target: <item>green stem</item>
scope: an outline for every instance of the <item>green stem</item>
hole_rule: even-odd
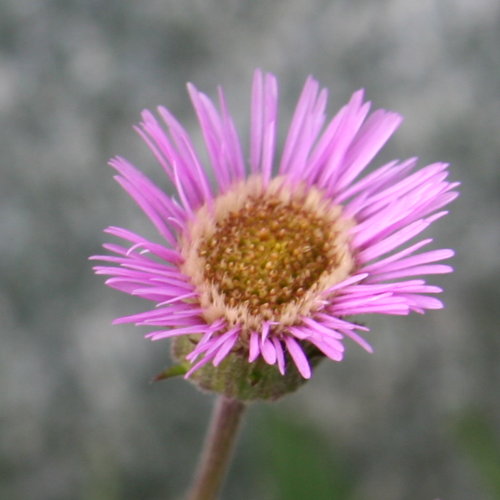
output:
[[[187,496],[187,500],[215,500],[225,477],[230,460],[245,406],[243,402],[223,396],[219,396],[214,409],[210,426],[206,438],[203,451],[194,480],[193,484]]]

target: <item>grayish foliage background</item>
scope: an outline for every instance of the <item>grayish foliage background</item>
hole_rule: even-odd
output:
[[[168,342],[148,343],[134,326],[110,326],[113,317],[143,310],[148,305],[108,289],[91,272],[87,256],[100,251],[105,225],[122,225],[153,236],[145,218],[112,179],[106,160],[115,153],[128,157],[168,189],[152,156],[132,130],[141,110],[164,103],[183,121],[200,145],[200,135],[183,85],[189,80],[214,97],[217,83],[223,85],[240,130],[246,135],[251,74],[256,66],[277,73],[281,86],[281,123],[283,132],[303,82],[309,73],[330,89],[330,113],[335,112],[357,88],[364,87],[375,106],[398,110],[406,120],[376,162],[419,155],[422,165],[436,161],[452,162],[452,178],[464,183],[450,215],[431,228],[437,247],[454,247],[456,274],[429,280],[445,287],[446,310],[408,318],[367,318],[375,354],[369,355],[351,344],[343,364],[324,363],[307,387],[270,408],[257,404],[250,411],[224,498],[275,500],[308,497],[286,492],[286,485],[302,480],[311,498],[409,500],[492,500],[500,497],[496,466],[500,464],[499,331],[498,327],[500,222],[500,144],[500,4],[494,0],[425,0],[418,2],[355,0],[143,0],[139,2],[111,0],[2,0],[0,7],[0,427],[0,497],[12,500],[51,500],[178,499],[191,475],[213,399],[180,380],[150,385],[147,381],[168,363]],[[324,482],[323,493],[311,493]]]

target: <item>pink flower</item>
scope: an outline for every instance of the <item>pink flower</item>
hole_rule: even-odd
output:
[[[333,361],[341,361],[346,337],[371,352],[370,346],[358,333],[369,330],[350,319],[368,313],[400,315],[443,307],[433,295],[442,289],[427,284],[420,276],[451,272],[452,268],[439,262],[454,255],[450,249],[420,251],[433,240],[417,238],[429,225],[447,213],[441,209],[456,197],[456,183],[447,182],[447,163],[434,163],[418,170],[415,159],[393,161],[364,174],[365,169],[402,121],[398,114],[380,109],[369,114],[370,103],[364,101],[363,91],[355,92],[348,103],[325,125],[326,91],[313,79],[308,77],[298,102],[280,158],[276,156],[278,93],[276,77],[256,71],[252,86],[249,158],[243,151],[221,89],[218,108],[192,85],[187,85],[203,134],[210,166],[201,159],[186,131],[165,107],[158,108],[159,120],[147,110],[137,128],[177,192],[171,197],[126,160],[118,156],[109,163],[118,173],[116,179],[156,226],[161,242],[153,242],[124,228],[108,227],[106,232],[125,241],[125,245],[104,244],[111,254],[91,257],[108,264],[94,267],[96,273],[110,276],[106,285],[151,301],[154,307],[142,313],[116,319],[115,324],[130,322],[158,328],[146,336],[153,340],[186,335],[193,338],[193,350],[186,358],[192,365],[186,376],[209,362],[216,366],[232,352],[253,362],[260,357],[284,374],[288,363],[293,362],[304,379],[312,376],[305,348],[312,345]]]

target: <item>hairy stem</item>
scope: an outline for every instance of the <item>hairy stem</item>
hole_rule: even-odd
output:
[[[215,500],[224,480],[232,454],[242,416],[246,405],[243,402],[223,396],[219,396],[213,411],[212,420],[205,440],[204,447],[195,477],[191,488],[186,498],[188,500]]]

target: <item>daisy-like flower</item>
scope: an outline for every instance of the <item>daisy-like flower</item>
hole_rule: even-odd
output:
[[[371,113],[362,91],[355,92],[348,103],[325,125],[326,92],[313,78],[306,79],[279,158],[276,154],[278,92],[276,77],[256,71],[252,87],[249,156],[243,151],[223,93],[219,88],[219,107],[191,84],[187,87],[201,127],[210,165],[204,164],[185,129],[165,107],[158,108],[159,119],[146,110],[137,129],[163,169],[177,194],[169,196],[126,160],[118,156],[109,163],[118,173],[116,180],[140,206],[159,232],[161,242],[153,242],[124,228],[110,227],[105,231],[127,243],[103,245],[111,254],[91,257],[109,264],[95,267],[95,273],[109,276],[106,285],[151,301],[155,305],[147,311],[117,319],[114,323],[131,323],[158,327],[146,336],[154,341],[171,337],[189,339],[187,378],[209,363],[217,367],[231,354],[248,364],[263,362],[283,375],[295,367],[305,380],[311,377],[310,353],[338,361],[343,359],[345,339],[351,340],[370,352],[370,346],[359,334],[369,329],[353,321],[351,317],[371,313],[399,315],[441,308],[443,304],[433,296],[442,289],[429,285],[419,276],[451,272],[452,268],[439,262],[454,255],[452,249],[422,250],[433,240],[417,238],[430,224],[448,213],[440,210],[457,196],[455,183],[447,182],[447,163],[434,163],[418,170],[415,159],[390,162],[363,175],[365,169],[402,121],[398,114],[380,109]]]

